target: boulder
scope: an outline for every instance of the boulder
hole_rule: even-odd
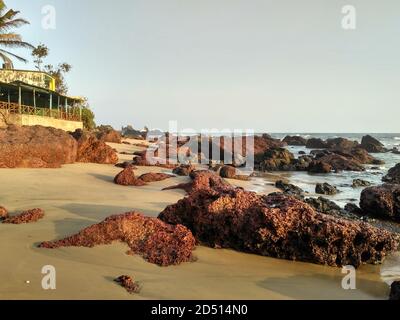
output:
[[[338,193],[338,191],[336,187],[331,185],[327,183],[317,183],[316,186],[315,191],[317,194],[330,195],[334,195]]]
[[[340,207],[334,202],[330,200],[323,197],[320,197],[316,198],[308,198],[304,201],[317,211],[321,213],[332,215],[340,216],[342,211]]]
[[[0,168],[58,168],[65,164],[70,164],[76,162],[77,152],[77,142],[66,132],[62,130],[49,127],[37,126],[20,126],[11,125],[4,129],[0,129]]]
[[[60,240],[42,242],[38,247],[51,249],[55,248],[76,246],[81,247],[93,247],[96,245],[110,244],[115,241],[125,242],[130,248],[129,254],[139,254],[148,262],[163,266],[174,265],[192,260],[192,252],[195,246],[195,240],[191,232],[185,227],[181,225],[169,225],[156,218],[145,217],[141,214],[136,212],[128,212],[123,214],[110,216],[101,222],[88,227],[76,234]]]
[[[177,225],[182,224],[191,230],[197,241],[202,244],[215,248],[229,248],[240,251],[283,259],[295,260],[333,266],[353,265],[357,267],[365,263],[378,263],[389,253],[398,249],[400,236],[394,233],[374,227],[366,223],[341,219],[332,216],[319,213],[307,204],[293,197],[281,194],[260,195],[237,188],[222,186],[207,187],[197,190],[175,204],[168,206],[164,211],[160,213],[159,218],[167,223]]]
[[[383,144],[373,137],[369,135],[365,135],[367,136],[362,137],[361,146],[363,148],[367,151],[371,153],[378,153],[387,152],[387,150],[384,146]]]
[[[140,289],[140,287],[138,283],[134,281],[131,277],[126,275],[122,275],[113,280],[124,288],[125,288],[127,292],[131,294],[135,293],[139,293]]]
[[[394,184],[382,184],[384,185],[369,187],[362,191],[360,201],[360,207],[366,214],[383,219],[389,219],[393,220],[400,221],[400,185]]]
[[[173,177],[173,175],[162,173],[145,173],[139,177],[139,181],[140,180],[146,183],[153,182],[162,181]]]
[[[354,214],[358,216],[364,216],[364,214],[362,210],[356,204],[352,203],[347,203],[344,208],[344,210],[352,214]]]
[[[311,138],[307,140],[306,148],[313,149],[323,149],[328,148],[328,147],[327,143],[323,140],[319,138]]]
[[[343,151],[343,152],[347,151],[351,151],[351,150],[359,145],[357,141],[352,141],[345,138],[338,137],[340,138],[335,138],[329,139],[326,141],[327,147],[328,149],[333,150]]]
[[[398,164],[396,164],[393,168],[389,169],[388,173],[381,179],[385,182],[386,182],[394,184],[400,184],[400,163]]]
[[[126,186],[142,186],[146,184],[143,180],[139,179],[136,178],[133,170],[133,166],[129,166],[115,176],[114,181],[115,184]]]
[[[189,164],[188,165],[184,164],[182,164],[177,167],[173,169],[172,173],[177,175],[180,176],[189,176],[190,173],[195,170],[195,167]]]
[[[7,209],[1,206],[0,207],[0,221],[1,221],[7,218],[8,217],[8,213]]]
[[[363,187],[367,187],[371,185],[372,184],[368,181],[360,179],[354,179],[352,183],[352,187],[355,188]]]
[[[312,161],[309,166],[308,168],[308,172],[313,173],[329,173],[333,170],[332,166],[328,163],[321,161]]]
[[[307,139],[303,138],[305,137],[297,136],[286,136],[282,141],[286,143],[288,144],[286,145],[297,146],[305,146],[307,143]]]
[[[39,208],[35,208],[35,209],[28,210],[21,213],[15,216],[10,216],[6,218],[2,221],[2,223],[7,224],[23,224],[36,222],[44,217],[44,212],[43,210]]]
[[[258,155],[255,159],[255,163],[257,163],[262,171],[284,171],[291,168],[290,167],[294,159],[294,155],[286,149],[282,148],[271,148],[262,154]]]
[[[389,300],[394,300],[399,301],[400,299],[400,281],[394,281],[391,285],[390,295]]]
[[[286,182],[282,180],[279,180],[275,182],[275,187],[279,189],[284,193],[288,195],[290,195],[302,198],[304,197],[304,190],[299,187],[292,184]]]
[[[318,158],[314,161],[323,163],[328,164],[333,168],[331,169],[338,171],[342,170],[347,171],[364,171],[365,169],[363,165],[357,161],[335,153],[330,153]],[[316,163],[314,163],[311,167],[310,169],[316,166],[321,166]]]
[[[104,142],[119,143],[121,143],[121,135],[118,131],[114,130],[111,126],[106,126],[102,125],[102,126],[97,127],[96,136],[98,139]]]
[[[109,146],[104,142],[96,138],[95,134],[79,129],[78,128],[75,132],[71,133],[78,143],[77,157],[76,161],[79,162],[91,163],[108,164],[116,164],[118,161],[118,157],[116,152]]]
[[[219,173],[221,177],[231,179],[235,179],[235,178],[237,174],[236,168],[232,166],[225,165],[220,168]]]

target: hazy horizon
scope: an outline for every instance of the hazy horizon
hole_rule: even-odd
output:
[[[117,128],[130,124],[139,129],[146,125],[151,128],[168,129],[168,120],[177,120],[180,128],[252,129],[257,132],[330,133],[379,133],[399,131],[397,122],[399,117],[400,49],[398,38],[400,31],[400,2],[392,0],[380,1],[354,0],[350,3],[335,0],[327,1],[308,0],[299,2],[285,0],[281,1],[208,0],[187,2],[176,0],[114,0],[112,7],[93,0],[17,0],[6,0],[7,7],[22,11],[21,15],[32,23],[18,30],[25,40],[35,45],[43,43],[51,49],[47,63],[69,62],[74,68],[67,78],[71,95],[80,95],[88,97],[98,124],[110,124]],[[352,4],[357,9],[357,28],[353,30],[342,30],[342,6]],[[55,31],[42,29],[42,7],[46,5],[54,5],[57,15]],[[16,63],[15,68],[33,68],[33,62],[26,64]],[[32,60],[27,50],[17,52]]]

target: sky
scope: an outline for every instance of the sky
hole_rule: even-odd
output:
[[[117,130],[128,123],[139,129],[145,126],[167,130],[170,121],[177,121],[179,129],[251,129],[259,132],[400,132],[400,0],[302,0],[275,0],[116,0],[112,1],[94,0],[5,0],[8,7],[18,10],[31,24],[18,30],[25,40],[35,45],[44,42],[50,49],[50,54],[45,63],[69,62],[73,68],[67,79],[71,95],[88,97],[98,124],[112,124]],[[342,29],[343,6],[351,4],[356,8],[356,30]],[[52,5],[56,13],[56,29],[42,28],[42,7]],[[16,68],[33,68],[33,62],[27,64],[15,63]],[[30,51],[17,51],[31,60]]]

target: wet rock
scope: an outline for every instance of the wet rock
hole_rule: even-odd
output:
[[[306,155],[306,152],[304,151],[299,151],[299,155]]]
[[[363,187],[367,187],[371,185],[372,184],[368,181],[360,179],[354,179],[352,183],[352,187],[355,188]]]
[[[387,150],[384,146],[383,144],[373,137],[369,135],[367,135],[363,137],[361,143],[361,147],[365,149],[367,151],[371,153],[378,153],[387,152]]]
[[[395,300],[399,301],[400,299],[400,281],[395,281],[391,284],[391,288],[389,300]]]
[[[312,168],[318,165],[317,162],[328,164],[332,167],[333,170],[338,171],[363,171],[365,170],[364,166],[360,163],[352,159],[347,158],[344,156],[335,153],[331,153],[318,158],[313,161],[317,161],[310,167]]]
[[[300,136],[286,136],[283,140],[283,142],[287,143],[287,145],[296,146],[305,146],[307,143],[307,139],[304,138]]]
[[[8,213],[7,209],[1,206],[0,207],[0,221],[2,221],[2,220],[7,218],[8,217]]]
[[[319,138],[311,138],[307,140],[306,148],[313,149],[323,149],[328,148],[328,147],[327,143],[323,140]]]
[[[221,167],[219,172],[221,177],[225,178],[234,179],[236,176],[236,168],[235,168],[231,166],[226,165]]]
[[[255,159],[255,163],[259,164],[259,169],[262,171],[284,171],[294,169],[291,165],[294,159],[294,155],[286,149],[282,148],[274,148],[267,150],[264,154],[260,155]]]
[[[190,261],[192,257],[192,252],[195,246],[195,240],[191,232],[185,227],[181,225],[170,225],[165,223],[158,219],[146,217],[136,212],[130,212],[122,214],[110,216],[102,222],[88,227],[76,234],[61,240],[42,242],[38,247],[51,249],[55,248],[75,246],[82,247],[93,247],[96,245],[110,244],[115,241],[125,242],[130,248],[129,254],[140,254],[146,261],[162,266],[174,265],[184,262]]]
[[[397,249],[399,241],[399,235],[373,227],[363,222],[341,219],[319,213],[305,203],[293,197],[281,194],[276,194],[265,196],[235,188],[223,188],[216,187],[203,189],[190,193],[187,197],[167,207],[158,217],[169,224],[182,224],[188,227],[199,242],[205,245],[216,248],[228,248],[251,253],[278,258],[303,261],[334,266],[352,265],[357,267],[364,263],[378,263],[389,253]]]
[[[133,169],[134,171],[133,166],[129,166],[115,176],[114,181],[115,184],[126,186],[142,186],[146,184],[143,180],[136,178]]]
[[[65,164],[70,164],[76,162],[77,152],[77,142],[66,132],[62,130],[49,127],[37,126],[19,126],[11,125],[4,129],[0,129],[0,168],[58,168]]]
[[[118,131],[114,130],[111,126],[107,126],[103,125],[98,127],[97,128],[96,133],[96,137],[100,140],[104,142],[119,143],[121,143],[121,135]]]
[[[321,213],[332,215],[340,216],[342,212],[342,209],[334,202],[330,200],[323,197],[320,197],[316,198],[308,198],[304,201],[312,207],[317,211]]]
[[[190,173],[195,170],[195,167],[189,164],[187,165],[183,164],[173,169],[173,174],[175,174],[179,176],[189,176]]]
[[[336,187],[331,185],[327,183],[317,183],[316,186],[315,191],[317,194],[330,195],[334,195],[338,193],[338,191]]]
[[[118,157],[116,152],[109,146],[104,142],[98,139],[94,134],[83,130],[79,129],[74,132],[70,134],[75,138],[78,143],[77,157],[76,161],[79,162],[89,163],[112,164],[116,164],[118,161]]]
[[[313,173],[328,173],[332,172],[333,169],[331,165],[328,163],[321,161],[312,161],[309,166],[308,168],[308,172]]]
[[[35,208],[35,209],[28,210],[21,213],[15,216],[10,216],[5,218],[2,222],[2,223],[7,224],[23,224],[36,222],[44,217],[44,212],[43,210],[39,208]]]
[[[332,150],[343,151],[343,152],[350,151],[354,148],[355,148],[359,145],[357,141],[352,141],[345,138],[343,138],[339,137],[339,138],[328,139],[326,142],[327,146],[328,149]]]
[[[152,182],[156,182],[166,180],[166,179],[174,177],[173,175],[162,173],[145,173],[139,177],[139,181],[140,180],[146,183]]]
[[[400,184],[400,163],[393,167],[394,168],[389,169],[388,174],[383,177],[382,180],[382,181],[394,184]]]
[[[288,195],[290,195],[302,198],[304,197],[304,190],[299,187],[292,184],[286,182],[282,180],[279,180],[275,182],[275,187],[279,189],[284,193]]]
[[[135,293],[139,293],[140,289],[140,287],[138,283],[134,281],[131,277],[126,275],[123,275],[113,280],[116,282],[126,289],[127,292],[131,294]]]
[[[382,184],[384,185],[369,187],[362,191],[360,201],[360,206],[363,211],[371,216],[377,217],[383,219],[389,219],[393,220],[400,221],[400,185],[394,184]]]
[[[358,216],[364,216],[364,214],[362,210],[356,204],[352,203],[347,203],[344,208],[344,210],[352,214],[354,214]]]

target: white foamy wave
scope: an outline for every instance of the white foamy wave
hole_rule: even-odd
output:
[[[395,137],[392,139],[396,140],[400,140],[400,137]]]

